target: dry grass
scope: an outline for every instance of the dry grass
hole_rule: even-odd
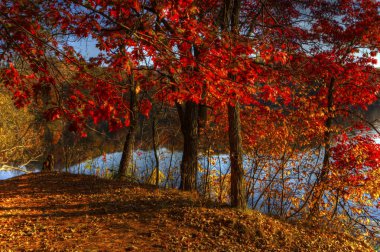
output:
[[[88,176],[63,173],[42,173],[26,175],[0,182],[0,250],[75,251],[249,251],[373,251],[365,242],[357,240],[346,234],[318,229],[305,225],[284,222],[253,211],[240,212],[227,208],[207,207],[193,195],[175,190],[158,190],[153,187],[144,185],[136,185],[125,182],[111,181]]]

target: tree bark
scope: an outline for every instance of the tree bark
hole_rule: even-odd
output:
[[[43,164],[42,171],[45,172],[45,171],[49,172],[54,171],[55,163],[54,156],[51,154],[50,153],[47,157],[46,161]]]
[[[155,173],[156,177],[155,179],[155,183],[158,188],[159,185],[159,174],[160,170],[159,163],[159,159],[157,147],[158,143],[157,126],[157,120],[156,116],[153,116],[152,121],[152,127],[153,149],[155,160]]]
[[[118,176],[119,179],[124,180],[127,178],[132,176],[132,166],[133,152],[135,141],[138,124],[138,102],[137,83],[135,82],[133,74],[131,74],[130,79],[131,88],[130,93],[130,113],[129,111],[130,124],[127,136],[126,137],[124,145],[121,159],[119,167]]]
[[[188,101],[184,106],[177,104],[177,108],[181,123],[181,130],[183,134],[184,140],[183,154],[180,171],[181,175],[180,190],[191,191],[198,189],[197,188],[198,154],[199,135],[198,134],[198,105],[192,101]]]
[[[239,103],[237,100],[234,107],[230,103],[228,106],[229,137],[231,172],[231,190],[230,194],[232,207],[243,209],[247,207],[244,179],[243,156],[242,145],[241,130],[240,107]],[[232,36],[239,36],[239,15],[241,7],[241,0],[225,0],[224,3],[221,14],[221,27],[222,31],[229,31]],[[231,80],[236,80],[235,76],[230,75]]]
[[[201,118],[199,117],[201,109],[201,105],[197,104],[192,101],[187,101],[185,105],[177,104],[177,109],[181,124],[181,129],[183,136],[184,141],[183,152],[180,171],[181,175],[180,190],[191,191],[197,190],[198,157],[199,135],[200,127],[203,127],[204,123]],[[193,53],[196,60],[198,61],[199,51],[197,47],[193,44]],[[198,66],[193,68],[188,68],[188,71],[199,71]]]
[[[247,207],[246,198],[244,179],[243,157],[242,148],[241,128],[240,111],[239,103],[237,102],[234,106],[228,105],[229,136],[230,155],[231,169],[231,206],[234,207],[243,209]]]

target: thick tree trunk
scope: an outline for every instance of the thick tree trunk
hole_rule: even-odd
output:
[[[197,186],[198,154],[198,145],[199,141],[198,128],[198,105],[193,102],[189,101],[183,106],[177,103],[177,108],[181,123],[181,129],[183,134],[184,140],[183,155],[181,165],[181,176],[180,189],[182,190],[191,191],[196,190]]]
[[[230,155],[231,169],[231,206],[234,207],[243,209],[247,207],[246,200],[244,177],[243,159],[242,146],[241,129],[240,112],[239,103],[236,103],[235,106],[228,105],[229,136]]]
[[[132,166],[133,152],[135,141],[138,124],[138,95],[136,91],[137,85],[135,82],[133,75],[131,75],[130,78],[131,87],[130,94],[130,124],[129,129],[124,145],[118,173],[118,178],[124,181],[127,177],[132,176]]]
[[[192,191],[197,189],[198,154],[199,136],[200,129],[205,125],[206,115],[207,114],[206,107],[195,103],[192,101],[188,101],[184,104],[176,103],[178,113],[180,120],[184,143],[183,150],[183,154],[182,158],[180,171],[181,175],[180,188],[181,190]],[[193,55],[198,62],[199,52],[197,46],[193,45]],[[195,72],[199,71],[198,67],[190,67],[186,70]],[[206,98],[205,97],[205,90],[203,90],[202,99]],[[201,119],[199,115],[204,115]]]

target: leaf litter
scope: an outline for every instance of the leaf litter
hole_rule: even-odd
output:
[[[143,185],[120,181],[103,179],[92,176],[63,173],[39,173],[20,176],[0,182],[0,250],[45,251],[374,251],[363,239],[354,238],[348,234],[300,223],[291,223],[271,217],[253,210],[241,211],[204,201],[194,193],[184,192],[171,189],[158,189],[150,185]]]

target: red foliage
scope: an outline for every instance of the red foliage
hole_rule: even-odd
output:
[[[333,154],[332,156],[333,160],[333,169],[341,174],[341,180],[345,180],[350,186],[357,186],[372,178],[368,175],[376,170],[380,169],[380,145],[375,142],[372,136],[362,136],[360,135],[349,138],[347,135],[343,134],[339,139],[335,147],[332,148]]]
[[[251,143],[257,142],[260,136],[273,134],[267,129],[275,129],[279,120],[303,129],[307,141],[324,137],[326,119],[331,118],[348,119],[357,108],[365,109],[376,100],[380,85],[378,75],[373,67],[374,57],[380,48],[380,20],[378,10],[380,3],[368,0],[324,1],[263,1],[248,0],[242,1],[239,36],[219,31],[220,8],[223,2],[215,0],[203,1],[182,0],[144,1],[133,0],[121,1],[112,0],[72,1],[39,1],[37,5],[31,2],[6,0],[0,2],[0,53],[0,60],[6,63],[2,75],[4,85],[14,92],[16,106],[28,105],[30,98],[39,97],[44,86],[49,86],[53,89],[64,86],[65,95],[57,99],[60,103],[46,105],[46,116],[52,120],[63,118],[72,121],[72,129],[81,131],[90,119],[96,124],[102,121],[107,121],[111,131],[129,125],[127,94],[130,88],[130,77],[140,83],[143,91],[155,89],[155,96],[140,101],[140,112],[147,117],[152,106],[150,101],[161,100],[169,104],[190,100],[211,107],[215,113],[221,112],[226,104],[240,102],[243,108],[254,108],[254,120],[260,124],[267,120],[272,126],[245,134]],[[89,39],[96,41],[100,54],[88,60],[75,48],[53,36],[54,31],[79,39]],[[334,147],[335,163],[339,168],[349,164],[338,163],[344,151],[351,152],[347,145],[341,144]],[[51,64],[60,61],[69,76],[59,77]],[[328,108],[328,84],[334,79],[332,108]],[[25,63],[26,71],[14,66],[16,56]],[[338,135],[345,132],[344,127],[337,124],[332,128]],[[370,158],[376,158],[375,149],[366,152]],[[351,144],[363,144],[363,139],[356,138]],[[253,118],[248,112],[242,114],[247,118]],[[147,72],[155,72],[146,79]],[[360,53],[359,48],[365,48],[366,52]],[[354,163],[347,170],[354,170]],[[289,141],[297,138],[289,135]],[[374,165],[368,161],[364,166]]]

